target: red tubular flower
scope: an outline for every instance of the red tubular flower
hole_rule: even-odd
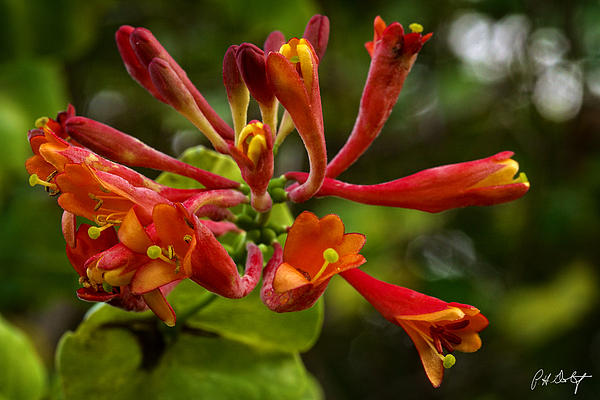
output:
[[[520,174],[518,178],[513,178],[518,170],[518,163],[510,158],[514,153],[506,151],[484,159],[442,166],[421,171],[412,175],[389,182],[375,185],[354,185],[327,178],[316,196],[335,196],[361,203],[415,209],[430,212],[439,212],[457,207],[494,205],[518,199],[529,190],[530,185],[524,173]],[[307,173],[294,172],[285,174],[286,178],[296,180],[301,183],[307,179]]]
[[[168,103],[168,101],[156,86],[149,73],[148,68],[153,59],[160,59],[165,61],[174,72],[193,98],[201,112],[210,123],[213,128],[225,139],[233,139],[233,131],[216,113],[189,79],[186,73],[175,61],[156,39],[151,32],[143,28],[134,28],[130,26],[121,26],[116,33],[115,38],[120,53],[128,72],[137,82],[159,100]]]
[[[93,240],[88,235],[89,224],[81,224],[74,237],[73,247],[67,244],[66,249],[67,256],[73,267],[80,276],[79,280],[83,287],[77,290],[77,295],[81,300],[96,302],[105,302],[113,306],[133,311],[142,311],[148,308],[142,297],[131,294],[129,290],[126,286],[114,290],[106,284],[104,285],[91,284],[88,275],[87,265],[89,260],[97,260],[103,252],[117,245],[118,241],[116,233],[113,228],[104,230],[97,239]]]
[[[396,102],[405,80],[412,67],[423,44],[428,41],[432,34],[421,35],[422,27],[417,24],[410,25],[414,32],[405,34],[402,25],[395,22],[387,27],[379,16],[375,18],[374,27],[375,32],[374,41],[366,44],[367,49],[372,57],[371,64],[361,100],[358,116],[353,129],[346,143],[338,153],[331,161],[327,167],[326,177],[335,178],[357,160],[379,134],[390,114]]]
[[[150,168],[174,173],[194,179],[209,189],[239,187],[238,183],[215,174],[192,166],[171,157],[147,145],[135,138],[109,126],[87,118],[78,116],[67,119],[65,124],[66,130],[70,136],[91,150],[116,162],[132,166]]]
[[[81,225],[87,230],[88,238],[77,232],[83,243],[97,251],[101,247],[101,252],[86,251],[84,257],[79,257],[73,264],[80,275],[83,288],[79,292],[81,299],[93,301],[119,301],[118,306],[139,311],[149,308],[170,327],[175,324],[175,313],[165,298],[166,293],[182,279],[190,278],[213,292],[228,297],[238,298],[247,295],[257,283],[262,265],[262,254],[256,245],[248,245],[247,276],[240,277],[234,262],[214,237],[209,228],[225,232],[236,228],[231,226],[204,224],[193,214],[193,210],[208,204],[220,205],[239,204],[235,199],[235,191],[217,190],[212,193],[204,193],[186,202],[188,209],[180,203],[174,205],[163,203],[154,206],[150,217],[144,215],[138,205],[131,207],[123,218],[118,231],[118,242],[111,240],[112,247],[105,246],[107,231],[114,232],[112,228],[92,232],[95,227]],[[91,236],[100,241],[98,245],[90,241]],[[74,253],[77,247],[69,252]]]
[[[272,201],[267,191],[269,182],[273,175],[274,164],[273,153],[273,138],[269,126],[257,121],[253,121],[240,132],[237,146],[230,145],[229,153],[237,163],[240,169],[243,179],[249,186],[251,190],[251,204],[258,212],[266,212],[272,207]]]
[[[271,86],[277,98],[289,113],[303,141],[308,153],[310,166],[310,174],[305,183],[290,190],[289,197],[292,201],[301,202],[308,200],[318,191],[324,179],[327,159],[318,78],[318,59],[312,46],[306,39],[294,39],[283,45],[279,53],[269,53],[267,60],[267,75]]]
[[[195,227],[195,234],[192,239],[191,245],[192,249],[187,255],[183,264],[186,271],[191,271],[190,279],[212,292],[224,297],[237,299],[247,296],[258,283],[263,264],[262,253],[256,244],[248,242],[246,246],[248,252],[244,276],[240,276],[236,265],[227,252],[205,225],[196,220]]]
[[[344,225],[338,216],[332,214],[319,219],[314,214],[305,211],[297,217],[289,232],[283,252],[279,244],[274,244],[275,253],[265,268],[263,275],[263,286],[261,290],[261,297],[264,303],[272,310],[278,312],[298,311],[311,307],[318,299],[326,288],[331,278],[335,275],[343,271],[360,266],[366,261],[362,255],[358,254],[365,242],[364,235],[357,233],[345,233]]]
[[[148,215],[155,204],[169,202],[171,198],[177,202],[203,191],[195,190],[174,189],[163,186],[124,166],[111,162],[82,147],[78,147],[58,137],[50,128],[52,124],[48,123],[40,130],[31,131],[29,136],[34,156],[27,160],[26,167],[30,175],[30,184],[34,185],[39,184],[45,186],[50,195],[59,196],[58,203],[67,212],[90,219],[103,226],[120,223],[121,219],[134,204],[139,204]]]
[[[444,350],[451,354],[455,349],[462,352],[476,352],[481,346],[481,340],[478,333],[488,326],[488,320],[473,306],[457,303],[447,303],[439,299],[422,294],[412,290],[380,281],[357,269],[344,271],[340,275],[346,280],[389,321],[402,327],[411,338],[418,352],[428,378],[434,387],[438,387],[442,381],[444,369],[453,366],[456,360],[452,354],[444,355]]]

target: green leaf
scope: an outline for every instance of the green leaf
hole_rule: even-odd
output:
[[[242,182],[241,174],[237,165],[231,158],[227,156],[208,149],[201,145],[187,149],[181,156],[180,160],[194,166],[214,173],[235,181]],[[176,188],[198,188],[203,187],[199,183],[192,179],[171,173],[164,172],[155,180],[161,184]]]
[[[322,397],[320,390],[306,372],[296,352],[285,351],[244,340],[230,333],[238,327],[234,324],[227,329],[226,318],[219,319],[223,324],[210,322],[219,329],[205,330],[198,325],[179,320],[177,329],[165,328],[151,313],[129,313],[103,304],[92,309],[77,330],[63,335],[57,351],[57,367],[65,400],[76,399],[96,400],[107,399],[115,400],[136,398],[159,399],[291,399],[318,399]],[[196,290],[196,303],[204,303],[207,295],[203,289],[189,285],[180,285],[169,298],[179,313],[192,306],[192,289]],[[255,336],[260,330],[255,326],[244,327],[243,331]],[[220,298],[201,310],[200,314],[219,304]],[[250,305],[243,309],[259,315]],[[321,310],[311,312],[320,319]],[[308,321],[307,317],[298,313],[298,318]],[[213,315],[217,307],[205,316]],[[228,319],[233,322],[235,316],[230,315]]]
[[[190,326],[217,333],[223,337],[267,349],[273,349],[285,351],[306,351],[312,347],[319,336],[323,318],[323,305],[321,301],[308,310],[290,313],[276,313],[270,310],[261,302],[258,287],[255,291],[245,298],[237,300],[219,298],[189,318],[185,323]]]
[[[45,370],[33,347],[24,334],[0,317],[0,366],[0,399],[3,398],[14,400],[28,400],[39,399],[45,391],[46,381]]]

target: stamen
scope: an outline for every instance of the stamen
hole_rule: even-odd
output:
[[[462,341],[462,339],[458,336],[449,332],[443,332],[442,334],[444,338],[448,340],[450,342],[456,345],[456,344],[460,344]]]
[[[152,259],[160,259],[168,263],[171,263],[171,259],[167,258],[162,252],[162,248],[156,245],[152,245],[147,248],[147,256]]]
[[[331,248],[327,248],[327,249],[323,251],[323,254],[324,262],[321,268],[315,276],[311,279],[309,280],[313,281],[317,280],[324,272],[329,264],[337,262],[339,259],[339,255],[335,249]]]
[[[99,198],[92,193],[88,193],[88,196],[93,200],[97,202],[97,203],[92,210],[97,211],[102,207],[103,203],[103,200]]]
[[[267,146],[265,137],[261,135],[255,135],[250,141],[248,146],[247,155],[254,165],[256,166],[259,160],[262,153],[266,150]]]
[[[127,213],[121,212],[114,212],[107,215],[97,215],[95,218],[95,222],[100,225],[113,224],[113,225],[120,224],[126,214]],[[107,211],[111,211],[109,210],[104,210]]]
[[[414,33],[419,33],[423,32],[424,29],[422,25],[417,23],[413,23],[409,25],[409,29]]]
[[[172,245],[169,245],[167,249],[167,256],[169,259],[173,259],[175,255],[174,253],[174,249]]]
[[[57,185],[40,179],[37,174],[31,174],[29,178],[29,183],[31,187],[33,187],[39,184],[40,185],[44,186],[54,191],[57,190]]]
[[[464,320],[444,325],[444,328],[447,329],[452,330],[456,330],[464,328],[469,325],[470,321],[471,320],[465,319]]]
[[[192,236],[188,234],[186,234],[185,236],[184,234],[183,240],[187,243],[191,243],[192,239]]]
[[[111,223],[105,225],[100,227],[92,226],[88,229],[88,235],[90,238],[94,240],[100,237],[102,231],[115,225]]]
[[[433,336],[433,343],[435,348],[438,353],[443,354],[443,351],[442,344],[439,337],[437,336]]]

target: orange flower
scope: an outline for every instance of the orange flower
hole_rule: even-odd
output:
[[[296,218],[289,232],[283,252],[278,244],[274,244],[275,252],[264,272],[264,282],[261,294],[264,303],[273,310],[278,312],[297,311],[311,307],[322,294],[331,278],[336,274],[361,265],[366,261],[362,255],[358,254],[365,242],[364,235],[357,233],[345,233],[345,228],[340,218],[336,215],[331,214],[319,219],[313,214],[309,212],[304,212]]]
[[[433,297],[405,288],[380,281],[357,269],[341,272],[342,276],[389,321],[402,327],[409,335],[416,347],[428,378],[434,387],[438,387],[442,381],[444,369],[452,367],[456,360],[451,353],[455,350],[463,352],[475,352],[480,348],[482,343],[478,333],[488,325],[488,321],[477,308],[469,305],[452,302],[448,303]]]

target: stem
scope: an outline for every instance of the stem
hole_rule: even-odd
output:
[[[271,213],[271,209],[266,212],[258,214],[257,223],[260,226],[264,226],[267,222],[269,218]]]
[[[179,314],[177,320],[182,323],[176,326],[182,326],[185,321],[190,317],[210,304],[219,297],[213,293],[209,293],[209,295],[199,303],[183,313]]]

